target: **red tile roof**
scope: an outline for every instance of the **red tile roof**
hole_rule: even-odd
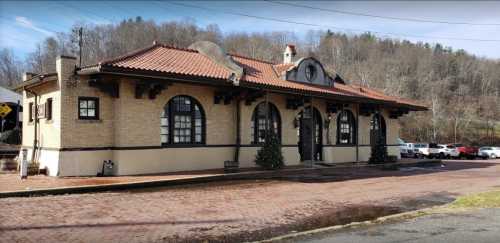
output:
[[[195,50],[178,48],[155,43],[154,45],[117,58],[104,61],[96,65],[90,67],[82,68],[82,70],[100,67],[106,67],[123,68],[128,70],[151,71],[172,74],[176,74],[226,80],[231,76],[231,72],[223,66],[218,64],[206,56]],[[256,86],[268,87],[291,90],[301,93],[305,92],[344,97],[363,99],[391,103],[399,106],[403,105],[415,109],[426,109],[426,107],[418,102],[386,95],[381,92],[376,90],[358,86],[335,83],[334,87],[325,87],[284,80],[280,76],[295,64],[276,64],[232,54],[229,54],[232,58],[234,62],[244,68],[245,72],[240,81],[245,84],[250,84]]]

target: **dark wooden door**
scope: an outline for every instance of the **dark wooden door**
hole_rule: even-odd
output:
[[[313,158],[314,151],[313,150],[315,146],[313,146],[314,144],[314,135],[312,131],[313,125],[312,121],[313,122],[312,118],[307,117],[303,117],[302,119],[301,117],[300,128],[300,142],[301,160],[303,161],[312,160]]]
[[[299,151],[302,161],[313,160],[319,161],[322,160],[322,123],[321,116],[318,110],[314,108],[311,115],[311,109],[308,106],[304,111],[300,113],[299,142]]]

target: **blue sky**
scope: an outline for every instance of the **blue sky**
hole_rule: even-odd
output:
[[[22,58],[35,49],[37,43],[57,32],[67,31],[75,22],[83,22],[95,24],[114,24],[123,19],[140,15],[145,19],[152,19],[158,22],[191,19],[201,26],[216,23],[224,33],[239,31],[251,32],[272,31],[292,31],[300,38],[310,29],[325,30],[329,27],[334,31],[340,31],[349,34],[360,33],[364,30],[375,32],[394,33],[391,37],[432,43],[439,42],[455,49],[462,48],[473,54],[490,58],[500,58],[500,2],[454,1],[433,2],[363,1],[341,2],[312,1],[306,2],[296,1],[290,2],[325,9],[331,9],[401,18],[410,18],[454,22],[483,23],[495,25],[467,25],[426,23],[349,15],[260,1],[183,1],[183,3],[211,9],[211,11],[170,4],[169,2],[149,1],[0,1],[0,48],[12,48],[17,56]],[[305,23],[320,26],[310,26],[286,23],[225,14],[221,12],[234,12],[269,18]],[[453,40],[453,38],[491,40],[497,41],[479,41]],[[440,39],[446,37],[452,39]]]

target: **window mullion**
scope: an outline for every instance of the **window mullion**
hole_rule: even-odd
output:
[[[191,132],[190,135],[191,139],[191,143],[197,143],[196,139],[194,138],[196,137],[195,130],[196,125],[195,116],[196,111],[195,110],[195,103],[192,99],[190,103],[191,109],[191,119],[190,128]]]

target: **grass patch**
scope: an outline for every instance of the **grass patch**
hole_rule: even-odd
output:
[[[489,191],[491,192],[486,192],[475,194],[463,196],[460,197],[450,204],[449,207],[454,208],[500,208],[500,191]]]

